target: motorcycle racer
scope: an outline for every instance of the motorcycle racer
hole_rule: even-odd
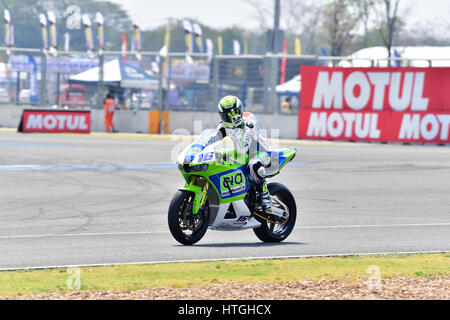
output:
[[[270,195],[267,187],[266,174],[265,168],[269,167],[272,162],[268,153],[269,145],[267,140],[262,133],[258,125],[256,118],[252,113],[244,112],[242,102],[235,96],[226,96],[219,101],[218,109],[221,120],[217,128],[217,134],[210,139],[208,145],[216,142],[228,137],[232,139],[236,150],[239,155],[249,154],[249,161],[248,166],[250,174],[249,178],[252,183],[261,196],[260,203],[263,211],[267,214],[272,214],[272,205]]]

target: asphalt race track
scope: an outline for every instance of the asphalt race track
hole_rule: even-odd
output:
[[[450,148],[446,146],[392,145],[356,143],[326,143],[306,142],[299,145],[299,153],[293,164],[287,167],[274,180],[287,185],[296,197],[299,218],[293,233],[284,243],[267,245],[260,242],[251,230],[236,233],[209,231],[200,243],[191,247],[180,246],[170,235],[167,224],[167,209],[172,196],[183,183],[183,179],[170,160],[171,151],[179,142],[153,139],[147,136],[65,135],[34,135],[2,132],[0,136],[0,269],[35,267],[196,260],[371,253],[439,251],[450,251]]]

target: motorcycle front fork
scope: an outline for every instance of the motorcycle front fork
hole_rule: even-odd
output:
[[[205,179],[204,185],[202,190],[202,194],[199,206],[200,209],[204,207],[209,189],[210,185],[209,181]],[[195,176],[192,176],[189,185],[195,185],[199,177]],[[199,195],[195,195],[196,198]]]

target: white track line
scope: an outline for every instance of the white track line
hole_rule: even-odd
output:
[[[63,234],[53,234],[31,235],[22,235],[4,236],[0,236],[0,240],[15,239],[38,238],[65,237],[80,237],[111,236],[134,235],[141,235],[164,234],[168,234],[170,231],[143,231],[141,232],[122,232],[100,233],[85,233]],[[302,229],[306,230],[311,229],[336,229],[343,228],[341,229],[352,228],[382,228],[389,227],[393,228],[398,227],[431,227],[450,226],[450,223],[431,223],[427,224],[401,224],[379,225],[355,225],[327,226],[310,226],[296,227],[293,229]]]
[[[81,237],[85,236],[87,237],[94,236],[92,237],[99,236],[109,236],[132,235],[140,235],[161,234],[165,234],[170,232],[168,231],[144,231],[142,232],[126,232],[104,233],[91,233],[69,234],[52,234],[32,235],[28,235],[6,236],[0,236],[0,240],[9,239],[35,238],[60,237]]]
[[[427,254],[448,253],[449,251],[442,250],[444,251],[426,251],[386,252],[364,253],[352,253],[330,254],[304,255],[282,256],[251,257],[220,258],[184,260],[164,261],[135,262],[119,263],[88,264],[70,265],[38,266],[34,267],[1,268],[0,271],[30,270],[66,268],[102,267],[115,266],[140,265],[153,265],[158,264],[181,263],[194,263],[203,262],[226,261],[237,261],[260,260],[273,260],[288,259],[311,258],[343,257],[354,256],[376,256],[395,255],[418,254]]]
[[[346,228],[368,228],[389,227],[411,227],[432,226],[450,226],[450,222],[448,223],[441,223],[409,224],[396,224],[374,225],[352,225],[330,226],[316,226],[298,227],[293,228],[295,229],[325,229]]]

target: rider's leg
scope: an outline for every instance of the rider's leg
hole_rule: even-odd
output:
[[[272,213],[272,204],[268,188],[267,187],[267,183],[265,179],[264,178],[264,182],[261,187],[261,202],[262,208],[265,213]]]
[[[264,162],[258,157],[250,160],[249,163],[250,179],[254,184],[257,190],[261,196],[261,204],[263,211],[267,213],[271,213],[272,206],[269,192],[267,186],[267,182],[265,178],[266,176],[266,171],[264,166]]]

